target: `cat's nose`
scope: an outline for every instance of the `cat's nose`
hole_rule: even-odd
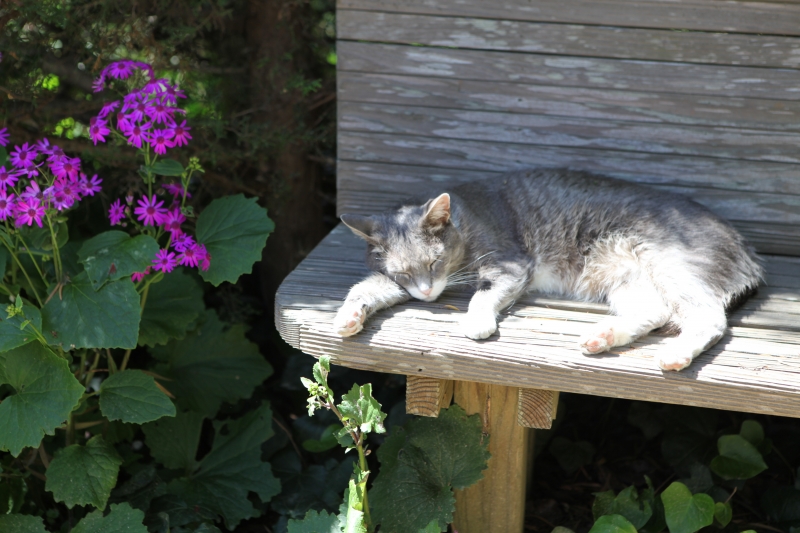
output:
[[[432,288],[430,287],[424,289],[420,288],[420,291],[423,295],[428,296],[429,296],[432,290]]]

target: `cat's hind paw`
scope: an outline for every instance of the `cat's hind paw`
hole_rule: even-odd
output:
[[[336,333],[344,337],[355,335],[363,329],[363,324],[366,317],[366,311],[365,306],[358,302],[347,302],[347,300],[339,310],[333,322],[334,329]]]
[[[615,338],[613,329],[609,327],[601,327],[589,334],[585,335],[579,339],[578,343],[581,350],[584,355],[592,355],[601,353],[607,351],[614,346]]]
[[[661,353],[657,357],[658,366],[663,370],[679,371],[689,366],[693,359],[692,355],[678,352]]]
[[[494,333],[497,329],[497,322],[493,313],[482,313],[468,312],[461,320],[461,331],[467,337],[476,340],[486,339]]]

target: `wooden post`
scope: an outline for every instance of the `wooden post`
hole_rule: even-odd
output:
[[[518,422],[521,426],[526,427],[540,429],[550,429],[552,426],[552,422],[556,417],[559,395],[559,391],[520,388],[518,394]]]
[[[409,414],[431,417],[437,417],[441,409],[449,406],[452,400],[453,394],[453,381],[416,376],[408,376],[407,377],[406,402],[406,412]]]
[[[526,478],[529,462],[529,441],[533,436],[531,430],[518,424],[519,393],[517,388],[471,382],[455,381],[455,402],[469,414],[479,413],[483,422],[483,431],[489,438],[489,450],[492,456],[484,473],[484,478],[475,485],[461,491],[456,491],[456,508],[453,527],[460,533],[522,533],[524,526],[524,513]]]

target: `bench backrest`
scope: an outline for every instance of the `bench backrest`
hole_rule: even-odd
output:
[[[424,184],[460,182],[518,168],[566,166],[590,170],[687,194],[733,222],[763,252],[800,256],[800,2],[691,0],[338,0],[338,211],[367,213],[384,209]]]

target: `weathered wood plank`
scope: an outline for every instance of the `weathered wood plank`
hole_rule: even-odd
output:
[[[449,380],[443,380],[427,378],[421,376],[409,375],[406,379],[406,413],[420,416],[433,417],[437,417],[442,408],[448,407],[452,401],[454,382]]]
[[[447,16],[416,15],[356,10],[339,10],[337,14],[337,34],[340,39],[405,44],[420,44],[434,46],[595,57],[786,68],[800,68],[800,39],[793,37],[728,33],[689,32],[590,25],[536,23],[510,20],[493,20]]]
[[[524,427],[540,429],[550,429],[556,416],[559,397],[559,391],[520,388],[518,391],[518,424]]]
[[[767,69],[751,67],[723,66],[596,58],[558,57],[536,54],[438,48],[337,41],[338,70],[386,74],[402,74],[470,80],[490,80],[531,84],[628,90],[646,92],[666,92],[737,97],[767,98],[781,100],[800,100],[800,89],[797,85],[797,71],[792,69]]]
[[[480,18],[618,26],[641,28],[656,28],[784,35],[800,35],[800,6],[795,2],[747,2],[735,1],[722,3],[714,0],[662,0],[658,1],[604,0],[572,0],[568,2],[557,0],[539,0],[535,3],[507,0],[488,3],[481,0],[462,0],[457,3],[443,3],[438,0],[337,0],[337,10],[358,9],[398,13],[443,15]]]
[[[773,100],[753,98],[736,98],[723,95],[699,95],[574,87],[511,83],[494,80],[456,80],[418,76],[362,73],[340,70],[337,77],[339,101],[367,102],[381,104],[422,105],[429,107],[540,114],[544,115],[634,122],[713,126],[725,126],[799,132],[800,128],[800,101]]]
[[[338,122],[340,130],[457,139],[582,148],[675,155],[686,155],[760,161],[775,161],[789,163],[800,163],[800,132],[774,132],[769,130],[736,128],[632,123],[614,120],[602,120],[439,108],[361,103],[342,101],[338,108]]]

